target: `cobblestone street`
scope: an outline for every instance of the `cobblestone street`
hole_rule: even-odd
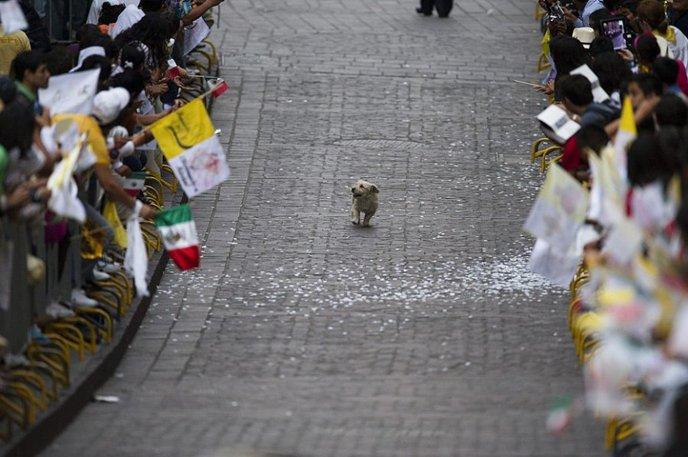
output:
[[[582,378],[566,325],[567,291],[554,289],[526,268],[532,241],[519,230],[542,179],[537,167],[529,163],[528,149],[538,129],[534,116],[545,106],[543,97],[509,80],[534,78],[540,38],[531,0],[456,0],[450,19],[417,15],[415,0],[229,0],[222,4],[222,25],[212,33],[222,58],[221,73],[233,90],[216,100],[212,117],[227,147],[232,176],[228,182],[191,203],[204,249],[201,269],[184,274],[169,265],[144,323],[115,376],[99,392],[120,397],[120,404],[92,403],[42,455],[118,457],[233,457],[254,456],[591,457],[603,455],[603,425],[583,415],[563,437],[551,437],[545,430],[546,413],[557,396],[582,392]],[[380,209],[367,230],[349,222],[350,185],[362,176],[380,187]]]

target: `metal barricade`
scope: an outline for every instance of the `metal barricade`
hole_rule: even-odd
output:
[[[79,27],[84,24],[92,0],[33,0],[34,6],[39,14],[45,21],[51,38],[57,40],[73,40]]]
[[[4,219],[2,223],[0,245],[0,275],[4,276],[0,284],[0,334],[8,340],[8,348],[11,353],[19,353],[28,341],[28,334],[35,317],[45,313],[45,308],[51,303],[69,299],[73,286],[79,286],[81,275],[80,237],[78,225],[71,222],[69,232],[65,239],[58,243],[45,243],[45,227],[41,224],[29,224],[22,222],[15,222]],[[27,262],[30,255],[43,262],[41,278],[32,283]]]

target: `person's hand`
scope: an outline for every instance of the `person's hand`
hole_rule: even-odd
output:
[[[562,8],[566,20],[572,23],[575,23],[579,18],[574,14],[567,8],[562,6]]]
[[[659,102],[661,98],[655,95],[648,97],[642,101],[635,111],[634,116],[637,122],[639,122],[652,113]]]
[[[554,92],[554,81],[549,81],[546,85],[542,85],[535,87],[535,90],[549,96],[553,94]]]
[[[175,85],[181,89],[187,89],[189,88],[185,86],[184,80],[181,76],[177,76],[172,80]]]
[[[125,136],[120,136],[122,137],[114,137],[114,149],[118,150],[122,148],[129,140],[129,138]]]
[[[629,50],[627,49],[621,49],[617,51],[617,54],[625,61],[630,62],[634,60],[635,58],[634,54]]]
[[[132,170],[126,165],[122,165],[122,166],[116,169],[116,173],[120,175],[120,176],[127,177],[131,175],[132,174]]]
[[[160,82],[150,84],[146,86],[146,91],[151,97],[156,97],[164,93],[168,90],[167,82],[166,81]]]
[[[37,189],[45,187],[47,184],[48,179],[46,178],[32,178],[31,180],[27,182],[27,184],[30,190],[37,190]]]
[[[223,2],[225,0],[207,0],[207,1],[212,7],[217,6]]]
[[[145,144],[153,140],[154,138],[154,137],[151,131],[146,129],[142,131],[142,132],[144,136],[143,140]]]
[[[49,108],[42,106],[42,110],[40,114],[36,114],[35,119],[37,124],[41,127],[49,127],[51,124],[51,117]]]
[[[158,211],[149,205],[145,204],[144,204],[139,212],[139,215],[141,218],[149,220],[154,218],[158,213]]]
[[[552,37],[565,34],[566,30],[566,20],[561,21],[557,20],[550,20],[546,23]]]
[[[6,206],[7,204],[7,209],[12,209],[20,207],[25,205],[29,203],[31,195],[31,190],[27,184],[20,185],[7,195]]]
[[[169,113],[175,112],[177,110],[184,106],[185,102],[183,99],[175,99],[174,103],[173,104],[169,109]]]
[[[32,200],[37,201],[43,202],[47,202],[50,198],[52,194],[51,190],[46,187],[39,187],[41,188],[34,189],[32,196]]]

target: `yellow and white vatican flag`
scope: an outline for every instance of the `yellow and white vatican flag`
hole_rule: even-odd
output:
[[[629,97],[625,97],[622,109],[619,129],[614,140],[615,157],[616,167],[624,184],[627,179],[627,149],[630,143],[632,143],[637,136],[637,132],[632,103]]]
[[[175,112],[161,119],[150,126],[152,132],[169,164],[187,196],[192,198],[214,187],[229,178],[230,172],[223,148],[219,141],[202,99],[196,99]]]

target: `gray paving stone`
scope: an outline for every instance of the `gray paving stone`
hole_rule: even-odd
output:
[[[229,0],[223,4],[221,27],[213,32],[222,54],[222,73],[233,89],[217,101],[213,117],[228,151],[232,180],[192,202],[203,247],[202,269],[186,274],[169,267],[144,323],[118,371],[101,392],[122,397],[118,405],[89,405],[44,456],[278,456],[571,457],[603,455],[602,425],[586,417],[577,421],[570,433],[558,439],[547,435],[543,424],[550,403],[559,395],[581,393],[581,376],[566,329],[566,295],[525,272],[530,241],[519,230],[542,178],[526,158],[543,100],[528,89],[509,82],[510,78],[532,79],[539,46],[532,0],[458,0],[449,20],[417,16],[412,0]],[[370,178],[381,187],[381,206],[370,230],[350,226],[348,185],[358,177]]]

